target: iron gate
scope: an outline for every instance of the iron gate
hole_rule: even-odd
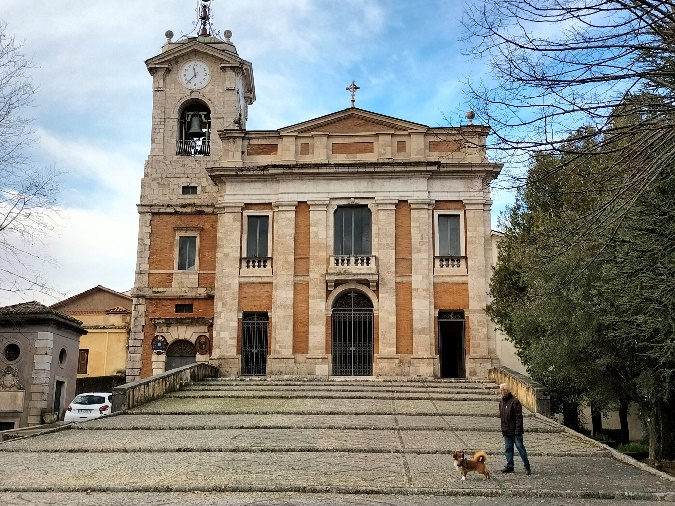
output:
[[[373,374],[374,339],[372,302],[364,295],[354,290],[343,295],[334,302],[332,314],[332,374],[340,376],[368,376]]]
[[[266,362],[268,351],[268,313],[244,313],[242,323],[242,375],[266,375]]]

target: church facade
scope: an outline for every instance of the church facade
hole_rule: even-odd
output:
[[[227,31],[222,40],[203,32],[199,36],[174,42],[169,31],[161,53],[145,62],[153,79],[152,146],[145,167],[140,199],[138,252],[127,368],[128,382],[198,360],[218,365],[223,375],[485,377],[489,368],[497,363],[495,333],[485,312],[492,257],[489,183],[502,167],[487,160],[485,143],[489,128],[477,125],[435,128],[353,107],[271,131],[247,131],[248,107],[256,100],[252,64],[239,57]]]

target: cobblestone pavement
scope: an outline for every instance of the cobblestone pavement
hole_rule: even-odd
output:
[[[0,504],[118,504],[247,505],[260,504],[283,505],[442,505],[461,499],[463,505],[558,504],[675,504],[675,480],[618,458],[610,449],[568,431],[552,421],[527,412],[525,440],[534,474],[526,476],[516,455],[516,473],[504,475],[498,472],[503,465],[502,444],[494,385],[456,382],[310,382],[237,382],[220,380],[203,383],[138,408],[129,413],[67,426],[57,432],[0,443]],[[473,473],[463,482],[451,462],[453,450],[487,451],[491,480]],[[461,400],[468,389],[489,391],[483,400]],[[229,395],[239,385],[246,398]],[[358,398],[352,396],[355,391],[365,394]]]

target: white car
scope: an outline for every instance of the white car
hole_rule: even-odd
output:
[[[111,413],[112,405],[112,393],[89,392],[77,395],[67,409],[64,418],[64,422],[78,422],[92,419],[107,415]]]

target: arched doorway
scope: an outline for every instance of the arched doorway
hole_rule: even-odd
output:
[[[438,347],[440,370],[440,378],[462,378],[466,377],[465,366],[466,350],[465,341],[465,321],[463,311],[439,311],[438,316]]]
[[[169,345],[166,352],[166,359],[165,370],[169,370],[173,369],[196,362],[196,350],[193,343],[187,340],[177,340]]]
[[[374,345],[373,306],[371,300],[361,292],[355,290],[351,290],[339,296],[334,302],[332,309],[332,374],[340,376],[368,376],[373,374],[373,365]]]

